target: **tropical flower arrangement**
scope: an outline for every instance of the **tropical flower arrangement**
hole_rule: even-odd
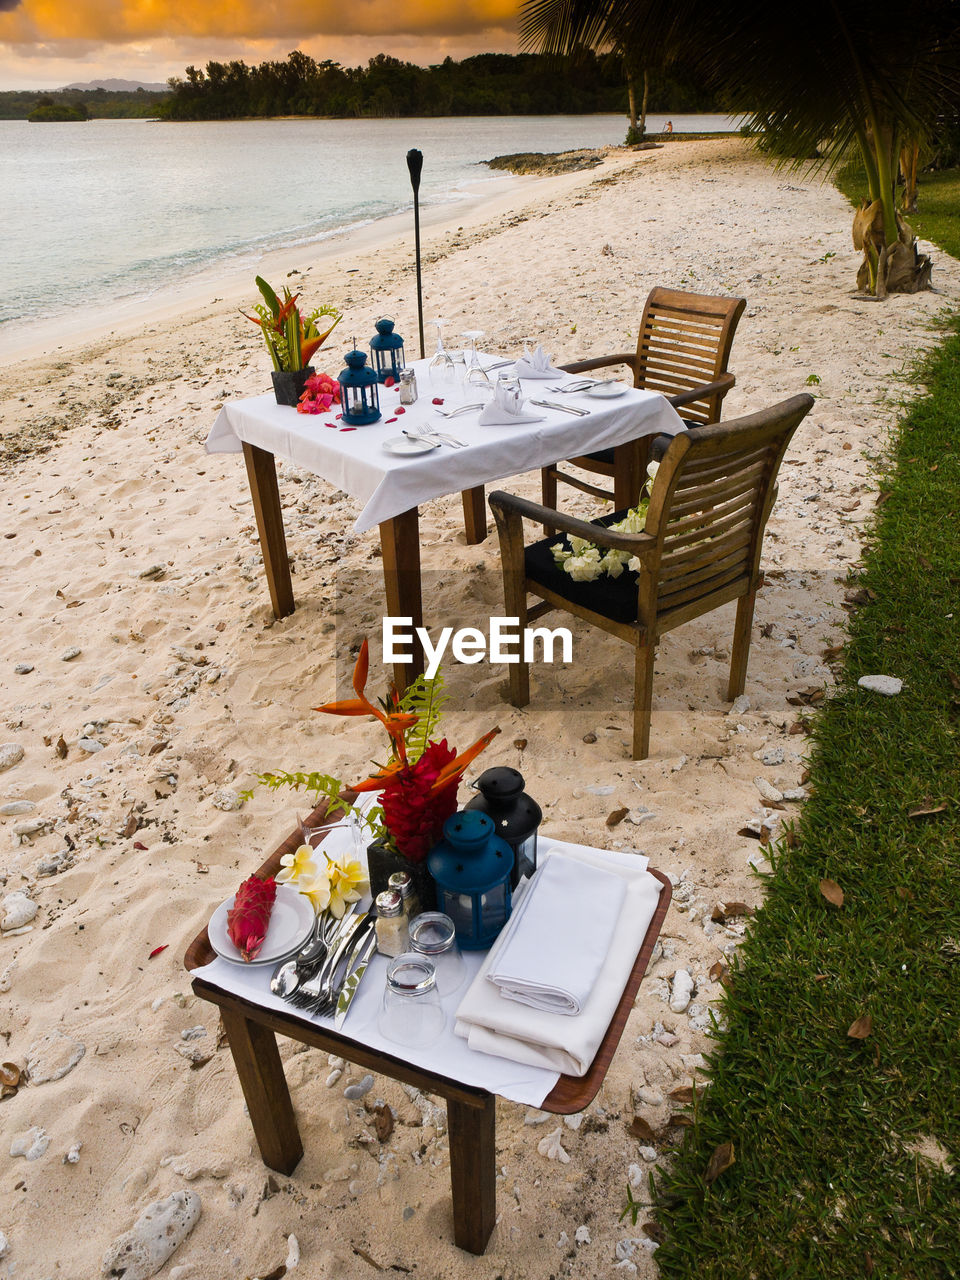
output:
[[[297,306],[299,294],[294,294],[284,285],[282,300],[263,278],[256,276],[256,283],[265,302],[254,307],[255,315],[242,315],[260,327],[275,370],[293,372],[303,370],[340,320],[342,315],[335,307],[324,305],[305,316]]]
[[[297,413],[316,415],[330,411],[335,404],[339,405],[341,401],[340,384],[325,373],[319,373],[307,379],[304,390],[297,405]]]
[[[342,917],[348,904],[359,900],[368,887],[368,881],[362,864],[343,855],[339,858],[332,858],[321,850],[315,850],[308,844],[303,844],[292,854],[284,854],[281,859],[281,868],[276,877],[277,882],[290,884],[310,900],[317,913],[325,911],[338,918]],[[324,859],[323,863],[318,863],[318,857]]]
[[[610,548],[602,550],[588,540],[567,534],[566,541],[553,544],[550,549],[557,565],[575,581],[589,582],[605,575],[617,579],[625,568],[634,572],[641,568],[639,559],[628,552]],[[658,461],[651,461],[647,468],[648,479],[644,486],[647,496],[627,512],[625,518],[609,526],[610,530],[617,532],[643,533],[649,506],[649,497],[659,465]]]
[[[373,704],[364,694],[369,670],[368,643],[364,640],[353,673],[354,698],[326,703],[314,709],[327,715],[370,716],[380,721],[388,735],[390,753],[385,764],[378,765],[375,772],[349,789],[356,793],[380,792],[379,804],[364,812],[344,798],[342,781],[321,773],[264,773],[258,781],[272,789],[288,786],[328,797],[328,817],[340,812],[353,813],[369,829],[373,839],[417,865],[440,839],[444,822],[456,811],[458,786],[466,768],[500,731],[494,727],[460,755],[444,739],[435,739],[444,700],[440,676],[428,680],[420,676],[401,698],[394,688],[380,707]],[[332,861],[327,868],[331,889],[331,911],[335,902],[355,900],[359,885],[349,879],[355,873]],[[305,884],[313,878],[322,878],[323,870],[305,870],[315,851],[299,849],[285,866],[289,879]],[[324,895],[321,884],[317,901]]]

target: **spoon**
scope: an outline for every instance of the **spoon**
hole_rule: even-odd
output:
[[[327,946],[322,937],[314,937],[296,956],[281,963],[276,969],[270,981],[270,988],[272,993],[282,998],[287,998],[295,992],[302,978],[311,971],[325,957]]]

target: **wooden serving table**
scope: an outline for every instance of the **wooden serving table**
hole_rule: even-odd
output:
[[[367,1047],[309,1019],[294,1009],[280,1013],[233,995],[196,976],[191,984],[196,995],[218,1006],[262,1158],[268,1167],[286,1175],[293,1173],[304,1152],[276,1040],[278,1033],[444,1099],[446,1104],[451,1173],[454,1243],[472,1254],[483,1254],[496,1220],[495,1165],[495,1094],[409,1063],[402,1058]],[[657,907],[621,997],[591,1067],[583,1077],[562,1075],[541,1105],[544,1111],[569,1115],[583,1110],[599,1091],[618,1044],[671,900],[672,887],[664,874],[650,870],[663,886]],[[188,947],[184,962],[190,972],[216,959],[205,928]],[[277,873],[282,855],[293,852],[301,842],[300,832],[293,832],[255,872],[263,879]],[[327,807],[324,802],[306,820],[309,826],[323,826]]]

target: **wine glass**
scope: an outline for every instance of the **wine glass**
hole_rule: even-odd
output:
[[[494,386],[486,371],[480,366],[477,341],[485,335],[483,330],[470,330],[461,334],[467,343],[465,354],[466,368],[464,376],[464,388],[467,396],[476,394],[483,398],[493,396]]]
[[[453,358],[445,348],[443,338],[443,328],[448,322],[442,318],[436,318],[431,323],[435,324],[437,329],[437,345],[436,352],[428,366],[428,374],[432,388],[439,392],[449,392],[455,389],[457,382],[456,370]]]

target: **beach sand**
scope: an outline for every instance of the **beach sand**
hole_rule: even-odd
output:
[[[633,665],[625,645],[577,629],[571,667],[534,670],[531,706],[517,711],[504,701],[502,671],[448,664],[446,734],[461,748],[496,723],[503,731],[473,771],[499,762],[519,767],[545,812],[542,836],[643,852],[675,881],[674,907],[603,1090],[584,1116],[565,1121],[498,1103],[498,1224],[484,1259],[474,1260],[451,1245],[449,1167],[442,1109],[381,1077],[360,1102],[343,1097],[363,1072],[332,1073],[325,1055],[282,1045],[306,1154],[291,1178],[262,1165],[213,1007],[193,999],[181,956],[214,909],[294,826],[298,796],[260,791],[237,809],[237,796],[264,768],[320,768],[353,781],[384,748],[373,725],[314,715],[363,634],[378,638],[383,607],[377,537],[350,532],[358,506],[313,476],[283,464],[281,483],[298,610],[279,623],[270,611],[241,458],[203,452],[219,404],[269,388],[267,353],[233,304],[254,299],[252,280],[118,332],[0,367],[4,567],[0,640],[1,742],[19,745],[24,756],[0,774],[3,894],[24,893],[40,908],[28,932],[0,937],[3,1059],[31,1067],[32,1080],[3,1102],[0,1278],[96,1277],[105,1251],[151,1202],[187,1186],[202,1198],[202,1218],[162,1274],[195,1280],[264,1276],[283,1262],[295,1234],[304,1276],[340,1280],[392,1269],[429,1278],[656,1275],[651,1239],[620,1216],[628,1180],[643,1201],[650,1167],[628,1127],[638,1114],[658,1132],[658,1161],[676,1136],[670,1092],[695,1078],[719,986],[710,969],[736,949],[745,920],[711,921],[716,902],[761,903],[764,847],[740,831],[765,813],[757,778],[785,793],[803,785],[805,740],[787,694],[833,683],[824,651],[843,639],[845,582],[876,500],[874,465],[911,387],[900,376],[937,337],[933,317],[960,298],[960,264],[935,251],[934,292],[877,303],[851,297],[857,264],[847,203],[832,187],[774,170],[736,138],[612,155],[600,170],[522,183],[424,236],[426,314],[487,329],[490,348],[509,352],[532,334],[560,361],[633,347],[645,294],[657,283],[748,298],[730,362],[738,380],[724,415],[762,407],[810,386],[818,400],[791,445],[767,538],[744,710],[732,714],[724,696],[734,607],[669,634],[658,657],[649,760],[629,760]],[[367,336],[378,313],[394,314],[413,352],[417,305],[409,234],[392,245],[290,254],[260,266],[276,285],[294,268],[306,302],[332,301],[346,311],[341,334]],[[501,608],[497,539],[466,547],[456,495],[429,504],[420,516],[428,614],[438,623],[481,626]],[[691,971],[696,991],[685,1013],[669,1010],[670,980],[680,967]],[[38,1127],[50,1142],[34,1160],[8,1155],[12,1140]],[[369,1111],[379,1098],[395,1108],[397,1128],[381,1146]],[[569,1161],[548,1160],[537,1147],[557,1127]],[[503,486],[536,498],[540,477],[527,474]],[[343,342],[316,363],[336,374]]]

